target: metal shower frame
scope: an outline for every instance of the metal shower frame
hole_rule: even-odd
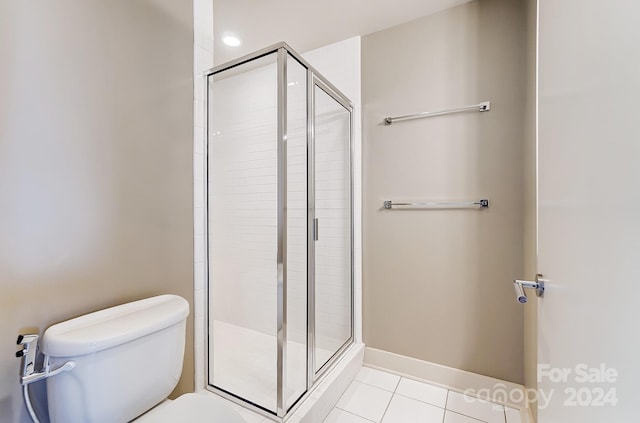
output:
[[[278,206],[277,281],[277,404],[275,413],[246,399],[210,384],[209,371],[209,354],[211,353],[209,331],[210,304],[207,299],[205,328],[206,350],[205,366],[208,390],[277,422],[283,422],[286,416],[294,411],[311,394],[318,383],[337,362],[354,342],[354,214],[354,174],[353,170],[354,144],[354,111],[351,101],[287,44],[281,42],[208,70],[204,75],[205,81],[204,85],[206,102],[205,131],[205,182],[207,197],[205,204],[205,233],[208,234],[209,210],[209,161],[208,157],[209,133],[209,77],[271,54],[277,53],[277,159],[278,177],[277,202]],[[315,356],[315,174],[315,86],[321,89],[349,112],[349,146],[350,244],[350,292],[351,296],[350,313],[350,337],[318,371],[314,370]],[[306,97],[307,113],[307,306],[307,360],[306,391],[288,408],[284,397],[286,378],[287,301],[287,232],[287,77],[287,62],[288,56],[295,60],[307,70],[307,93]],[[207,234],[205,259],[207,268],[206,298],[209,298],[209,238]]]

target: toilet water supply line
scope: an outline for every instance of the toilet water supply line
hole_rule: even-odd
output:
[[[32,406],[29,395],[28,388],[28,384],[25,384],[22,391],[25,404],[28,412],[33,422],[34,423],[40,423],[40,422]]]
[[[22,369],[21,373],[20,382],[23,386],[22,392],[27,410],[31,418],[34,423],[40,423],[31,403],[28,389],[28,385],[34,382],[42,380],[56,375],[63,372],[72,370],[76,364],[74,361],[69,361],[57,368],[51,371],[48,361],[48,357],[46,357],[43,369],[35,373],[35,364],[38,346],[38,335],[34,334],[28,334],[26,335],[19,335],[17,341],[17,345],[22,345],[22,349],[16,352],[16,357],[22,358],[21,365]]]

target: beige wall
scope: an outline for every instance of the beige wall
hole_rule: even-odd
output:
[[[364,37],[362,45],[363,93],[363,219],[363,276],[364,342],[371,347],[515,382],[523,383],[523,309],[515,300],[510,280],[522,276],[524,235],[523,192],[523,122],[525,99],[525,9],[523,0],[481,0]],[[492,202],[489,210],[381,210],[384,199],[449,201],[478,199],[487,197]],[[478,103],[491,100],[492,110],[487,113],[469,113],[383,125],[383,117]]]
[[[15,339],[20,332],[34,330],[42,332],[51,324],[105,307],[158,294],[175,293],[193,301],[193,217],[192,196],[193,76],[193,18],[190,0],[89,1],[63,0],[54,2],[4,2],[0,3],[0,289],[0,422],[28,422],[20,394]],[[179,391],[193,390],[192,325],[189,320],[186,359]]]
[[[524,131],[524,162],[523,166],[524,174],[524,216],[525,220],[524,245],[524,277],[532,281],[535,277],[537,269],[537,196],[536,187],[537,183],[536,174],[536,102],[537,94],[536,90],[537,30],[537,0],[526,0],[526,95]],[[535,295],[529,295],[529,302],[525,305],[524,324],[524,383],[527,388],[537,389],[537,338],[538,300]],[[537,417],[537,407],[532,403],[532,410]]]

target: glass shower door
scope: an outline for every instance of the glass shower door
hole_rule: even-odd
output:
[[[277,397],[277,300],[278,202],[277,72],[276,61],[277,55],[273,53],[260,58],[251,63],[209,76],[209,136],[208,151],[209,223],[209,384],[224,392],[246,400],[263,409],[275,412]]]
[[[352,286],[351,245],[352,239],[351,210],[350,159],[351,115],[350,110],[331,94],[331,90],[317,80],[313,87],[315,132],[314,150],[315,224],[315,243],[314,248],[315,308],[314,371],[316,375],[352,338]]]
[[[307,391],[308,315],[307,160],[307,69],[283,49],[209,75],[208,207],[209,265],[209,385],[226,394],[242,399],[263,410],[276,415],[283,415]]]

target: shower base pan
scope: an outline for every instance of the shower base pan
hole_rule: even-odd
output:
[[[214,349],[212,355],[215,365],[208,367],[212,371],[210,383],[215,387],[251,403],[267,409],[274,404],[276,393],[276,343],[275,336],[220,321],[213,321],[212,345],[225,345],[234,347]],[[312,389],[313,395],[307,395],[306,399],[295,406],[283,421],[288,421],[293,415],[297,417],[291,421],[309,423],[320,423],[326,417],[362,366],[364,354],[364,344],[353,344],[342,356],[333,368],[323,376],[321,381]],[[289,341],[287,345],[287,358],[290,369],[306,369],[306,344]],[[300,390],[288,389],[286,397],[291,404],[300,394]],[[325,360],[332,356],[330,351],[319,350],[317,352],[319,360]],[[288,379],[287,387],[295,386],[292,379]]]

